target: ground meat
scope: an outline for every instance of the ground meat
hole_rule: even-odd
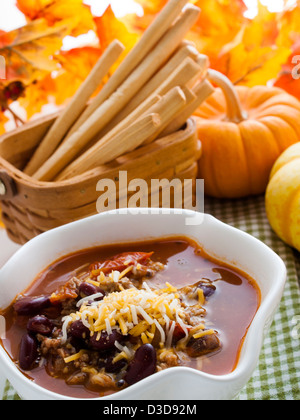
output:
[[[123,278],[118,281],[118,285],[121,285],[122,288],[126,290],[127,289],[129,289],[135,287],[133,282],[127,277],[125,277]],[[117,288],[119,289],[118,292],[120,289],[120,287]]]
[[[41,354],[44,355],[48,354],[50,350],[56,349],[57,350],[61,345],[61,339],[57,338],[50,338],[40,335],[37,336],[38,342],[39,340],[41,344],[40,348],[41,350]]]
[[[66,383],[69,385],[79,385],[83,384],[87,381],[88,375],[87,373],[80,371],[74,373],[67,378]]]
[[[63,301],[61,305],[62,309],[61,310],[61,317],[67,316],[76,311],[76,301],[74,300],[69,299],[64,301]]]
[[[81,368],[86,365],[89,364],[92,358],[90,354],[88,353],[83,353],[80,358],[77,360],[73,362],[75,367],[77,368]]]
[[[158,362],[157,369],[158,371],[163,370],[170,367],[174,367],[178,366],[179,362],[179,360],[178,356],[174,351],[170,349],[171,350],[166,350],[161,353],[158,358]]]
[[[124,277],[117,282],[115,282],[112,278],[108,277],[102,278],[99,275],[98,279],[101,289],[107,294],[113,293],[115,292],[119,292],[123,289],[128,289],[136,286],[134,284],[128,277]]]
[[[202,323],[203,322],[203,318],[206,312],[204,308],[199,304],[195,304],[197,305],[187,307],[185,310],[186,318],[187,323],[192,326],[196,326]]]
[[[94,374],[90,374],[89,380],[92,385],[96,385],[99,387],[104,388],[108,388],[112,389],[116,388],[116,385],[114,380],[108,375],[101,372]]]
[[[47,365],[46,369],[49,375],[54,376],[52,377],[57,377],[57,373],[59,372],[60,374],[65,372],[66,365],[63,358],[61,357],[57,354],[56,355],[48,354],[47,357]]]
[[[136,288],[140,288],[143,282],[155,276],[157,272],[162,270],[166,267],[160,263],[156,263],[151,261],[149,264],[145,265],[138,264],[132,268],[132,270],[130,273],[130,278],[126,277],[121,278],[117,283],[111,277],[107,276],[98,276],[97,281],[99,281],[101,287],[107,294],[117,292],[135,287]]]
[[[136,280],[142,281],[148,279],[153,278],[157,272],[162,271],[165,267],[162,263],[150,261],[148,265],[144,265],[138,264],[133,268],[132,274],[132,278]]]

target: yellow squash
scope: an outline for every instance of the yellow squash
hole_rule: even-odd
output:
[[[296,143],[285,151],[276,162],[272,170],[269,184],[266,193],[266,210],[269,221],[273,229],[284,242],[300,251],[300,143]]]

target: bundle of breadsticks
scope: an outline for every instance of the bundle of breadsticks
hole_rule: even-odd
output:
[[[184,39],[199,17],[200,9],[191,4],[187,4],[189,0],[170,0],[126,57],[112,74],[96,96],[94,94],[123,52],[125,47],[117,40],[112,43],[102,55],[92,71],[73,98],[56,120],[44,138],[24,170],[26,174],[40,181],[60,181],[72,178],[113,160],[141,146],[179,130],[193,113],[213,92],[213,87],[206,79],[208,67],[208,58],[198,52],[194,45]]]

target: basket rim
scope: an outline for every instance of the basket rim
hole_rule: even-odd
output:
[[[18,181],[33,187],[45,188],[62,187],[79,184],[90,179],[103,175],[103,171],[99,170],[98,168],[92,169],[84,173],[70,179],[62,181],[39,181],[27,175],[4,158],[0,155],[0,170],[4,170],[14,181]],[[185,128],[169,135],[155,140],[160,142],[165,139],[174,137],[176,135],[180,134],[184,137],[187,137],[193,134],[197,128],[196,118],[192,116],[187,120]],[[0,143],[11,136],[16,134],[24,129],[24,125],[10,132],[6,133],[0,137]],[[129,156],[135,151],[133,151],[123,155],[125,157]],[[140,147],[146,149],[152,144]],[[35,124],[42,119],[33,121]],[[53,114],[50,115],[53,119]],[[156,143],[153,141],[152,145]],[[107,165],[103,165],[102,168],[106,166]],[[31,122],[27,123],[31,125]],[[51,119],[49,115],[49,119]]]

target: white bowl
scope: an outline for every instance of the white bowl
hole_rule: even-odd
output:
[[[147,378],[136,384],[111,396],[100,398],[102,400],[225,400],[234,398],[247,383],[256,368],[265,335],[269,328],[281,300],[286,279],[286,268],[282,260],[262,242],[247,234],[223,223],[211,216],[184,210],[157,210],[143,209],[115,211],[100,214],[44,233],[23,246],[7,263],[0,271],[0,308],[4,309],[8,307],[17,295],[29,286],[38,274],[58,258],[76,251],[100,245],[129,242],[174,236],[187,236],[197,241],[208,254],[245,272],[255,279],[260,288],[262,297],[261,305],[248,331],[237,367],[232,373],[222,376],[214,376],[189,368],[182,367],[170,368]],[[72,400],[73,398],[54,393],[37,385],[29,380],[19,371],[0,345],[0,369],[24,400]]]

